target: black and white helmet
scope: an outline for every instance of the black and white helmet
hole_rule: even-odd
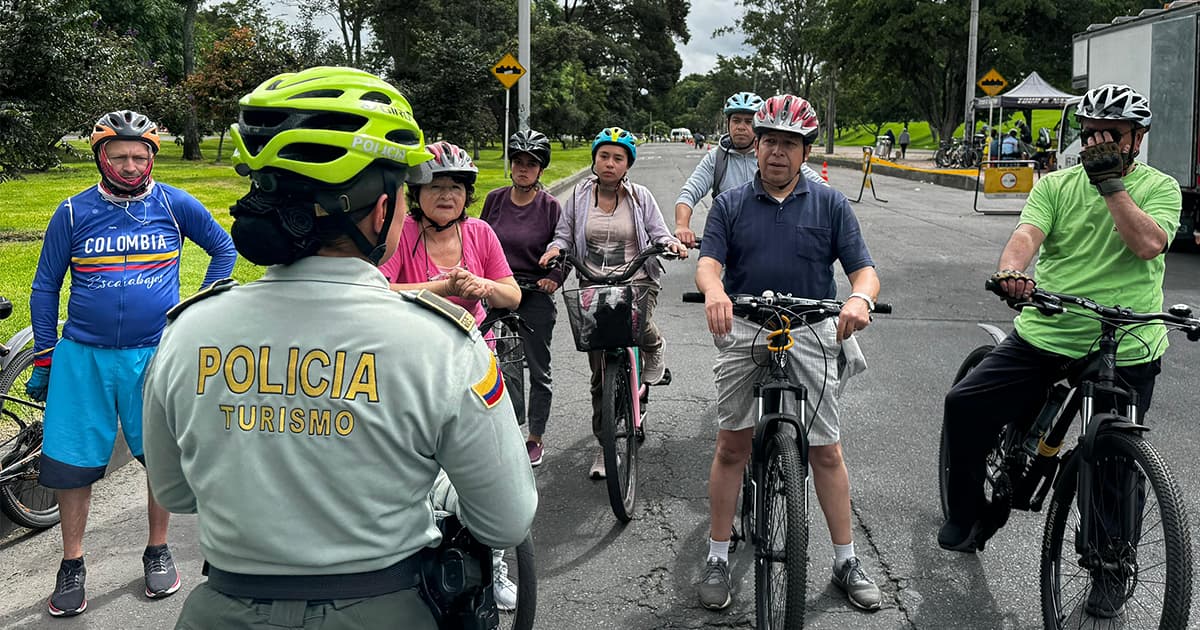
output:
[[[515,153],[527,153],[540,163],[543,169],[549,166],[551,158],[551,148],[549,139],[543,134],[537,131],[530,129],[513,133],[508,142],[508,147],[510,159]]]
[[[1135,128],[1150,128],[1152,117],[1148,99],[1126,84],[1105,84],[1088,91],[1076,107],[1076,116],[1095,120],[1124,120],[1132,122]]]

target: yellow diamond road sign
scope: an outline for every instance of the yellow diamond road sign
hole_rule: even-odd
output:
[[[977,83],[980,89],[989,96],[994,96],[1002,91],[1008,84],[1005,78],[994,69],[990,69]]]
[[[517,59],[510,54],[506,54],[491,69],[492,73],[501,83],[507,89],[509,89],[518,82],[521,77],[526,73],[526,69],[521,65]]]

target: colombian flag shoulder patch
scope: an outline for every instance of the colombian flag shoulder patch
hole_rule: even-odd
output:
[[[504,390],[504,383],[503,378],[498,368],[496,358],[492,356],[487,372],[482,379],[470,387],[473,391],[481,400],[488,409],[492,408],[503,398]]]

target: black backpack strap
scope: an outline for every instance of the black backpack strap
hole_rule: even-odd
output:
[[[721,184],[725,176],[728,165],[728,152],[718,143],[716,150],[713,180],[712,190],[711,195],[714,200],[721,191]]]

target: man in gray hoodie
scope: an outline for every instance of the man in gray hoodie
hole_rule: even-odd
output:
[[[753,126],[754,116],[764,99],[751,92],[738,92],[727,99],[723,112],[727,119],[729,132],[721,137],[716,146],[703,157],[681,189],[675,208],[675,236],[685,245],[691,247],[695,245],[696,235],[690,226],[693,209],[702,198],[711,191],[714,199],[723,191],[735,188],[752,180],[758,168],[754,142],[755,136]],[[806,164],[802,164],[801,171],[807,180],[827,185],[820,175]]]

